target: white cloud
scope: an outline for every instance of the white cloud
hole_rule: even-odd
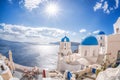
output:
[[[59,41],[61,38],[62,37],[67,33],[68,35],[69,33],[72,34],[74,33],[71,33],[68,31],[63,30],[56,28],[40,27],[36,27],[36,28],[26,26],[16,25],[1,23],[3,24],[0,24],[1,27],[2,25],[3,29],[0,29],[0,38],[12,41],[27,42],[32,42],[47,43],[57,41]]]
[[[108,3],[109,2],[105,1],[103,7],[102,7],[104,11],[107,11],[108,7]]]
[[[46,1],[49,1],[47,0],[25,0],[23,1],[24,3],[24,7],[29,10],[32,11],[34,9],[39,7],[39,5]]]
[[[117,9],[119,5],[119,0],[115,0],[116,2],[115,10],[116,9]]]
[[[98,3],[97,1],[94,7],[93,6],[94,11],[98,11],[96,10],[102,9],[104,13],[107,13],[108,14],[112,11],[118,8],[119,6],[119,0],[115,0],[116,4],[115,5],[111,5],[114,6],[116,7],[111,7],[109,6],[112,6],[108,4],[109,1],[105,0],[100,0]]]
[[[110,10],[106,10],[106,13],[109,14],[110,12]]]
[[[27,10],[31,11],[36,8],[37,8],[44,2],[50,1],[48,0],[19,0],[19,5],[24,6]],[[8,0],[9,3],[13,3],[13,0]]]
[[[40,0],[24,0],[24,5],[27,9],[31,11],[32,9],[37,8],[42,1]]]
[[[99,30],[93,31],[93,34],[99,34],[97,33],[101,30]]]
[[[110,13],[111,7],[109,11],[108,7],[108,3],[109,2],[105,1],[103,7],[102,7],[104,12],[108,14]]]
[[[83,33],[87,31],[88,30],[84,29],[80,29],[80,31],[78,32]]]
[[[102,3],[101,2],[97,2],[95,6],[93,7],[95,12],[97,10],[100,9],[101,9],[102,5]]]
[[[103,0],[99,1],[101,2],[105,1]]]

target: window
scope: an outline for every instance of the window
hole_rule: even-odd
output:
[[[66,42],[65,45],[66,47]]]
[[[64,45],[64,49],[66,49],[66,42]]]
[[[120,32],[119,31],[119,28],[116,28],[116,33]]]
[[[120,50],[118,51],[117,60],[120,60]]]
[[[84,56],[87,56],[87,51],[86,49]]]
[[[100,45],[101,46],[103,46],[101,42]]]
[[[93,50],[93,56],[95,56],[95,50]]]
[[[102,40],[102,37],[99,38]]]

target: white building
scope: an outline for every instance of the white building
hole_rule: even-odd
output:
[[[107,38],[107,42],[106,45],[107,43],[106,49],[107,47],[106,51],[107,57],[106,58],[106,62],[109,64],[115,63],[117,61],[115,60],[120,60],[120,16],[117,21],[113,26],[114,26],[114,33],[110,35],[109,34]]]
[[[70,39],[66,36],[62,38],[60,43],[59,52],[60,53],[65,56],[72,54],[71,45]]]
[[[89,62],[90,60],[90,63],[96,63],[97,61],[98,56],[99,52],[99,44],[97,38],[93,36],[89,36],[85,38],[80,44],[79,48],[79,52],[78,52],[81,56],[82,57],[86,58]]]
[[[88,36],[84,39],[82,41],[79,46],[78,51],[78,53],[72,53],[71,47],[71,43],[69,38],[66,35],[65,37],[61,39],[59,51],[60,55],[59,53],[59,61],[58,59],[59,68],[65,66],[67,68],[68,68],[67,66],[71,67],[72,68],[74,68],[72,69],[69,70],[74,70],[74,69],[75,64],[74,67],[72,64],[74,63],[77,62],[81,65],[84,65],[84,63],[83,61],[85,60],[86,63],[88,63],[88,65],[99,64],[101,65],[103,62],[108,66],[116,63],[117,60],[120,60],[120,18],[118,18],[117,22],[113,25],[114,27],[114,33],[107,36],[103,31],[99,31],[97,35],[92,35]],[[66,62],[66,59],[70,61],[68,61]],[[81,63],[81,59],[82,61],[83,63]],[[67,62],[68,62],[70,63],[68,64]],[[72,65],[72,67],[70,66]],[[63,63],[65,64],[62,64]]]

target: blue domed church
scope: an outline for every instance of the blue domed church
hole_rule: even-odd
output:
[[[71,47],[71,43],[69,38],[66,36],[65,36],[61,39],[60,44],[58,58],[58,69],[63,71],[68,70],[74,71],[79,70],[86,66],[90,66],[90,65],[94,66],[94,64],[97,64],[97,66],[100,66],[104,64],[107,66],[114,64],[116,64],[117,61],[120,61],[120,17],[114,25],[113,24],[114,28],[114,33],[109,35],[106,35],[105,32],[101,31],[97,31],[99,32],[95,35],[90,35],[86,37],[81,41],[79,46],[78,47],[77,52],[72,53]]]
[[[72,54],[71,45],[70,39],[66,36],[64,36],[61,40],[59,49],[60,53],[62,53],[65,57],[65,55],[69,55]]]
[[[99,36],[97,36],[99,43],[100,48],[101,47],[105,47],[106,38],[105,33],[106,32],[100,31],[99,31],[97,35]]]
[[[81,56],[82,57],[86,58],[88,60],[92,63],[95,63],[97,61],[99,50],[99,44],[98,39],[94,36],[87,36],[85,39],[84,38],[80,44],[79,48],[79,52],[78,52]]]

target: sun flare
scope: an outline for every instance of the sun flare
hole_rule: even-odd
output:
[[[49,16],[57,16],[59,12],[59,8],[57,4],[55,3],[51,3],[47,4],[47,6],[45,8],[45,13]]]

